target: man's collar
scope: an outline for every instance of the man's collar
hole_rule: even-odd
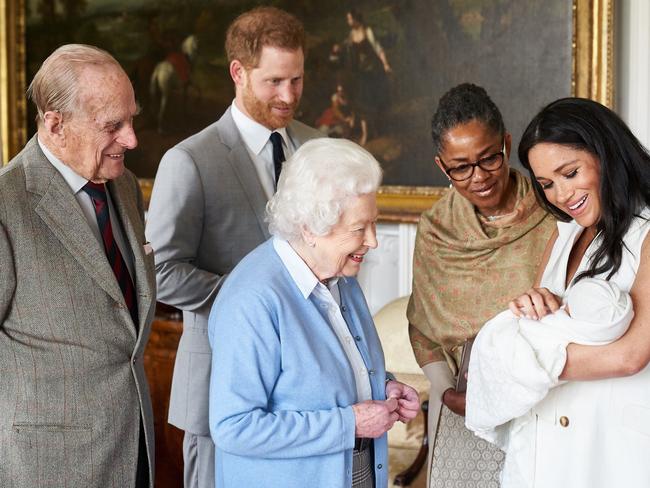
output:
[[[53,154],[45,144],[40,141],[40,138],[37,137],[38,144],[47,159],[63,177],[75,195],[89,180],[78,174],[68,166],[66,165]]]
[[[239,108],[234,99],[231,106],[231,114],[245,144],[254,154],[259,155],[262,150],[268,141],[272,132],[278,132],[283,138],[285,146],[288,146],[289,139],[286,127],[277,129],[273,131],[247,116]]]

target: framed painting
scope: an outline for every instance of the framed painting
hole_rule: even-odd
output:
[[[557,98],[573,94],[593,98],[611,107],[613,100],[613,0],[357,0],[353,10],[342,1],[280,0],[269,2],[301,17],[308,33],[305,88],[298,118],[332,137],[347,137],[360,143],[376,156],[384,170],[384,183],[378,199],[383,220],[413,221],[444,192],[445,176],[434,167],[429,138],[429,121],[439,97],[452,86],[467,81],[483,85],[502,111],[516,146],[527,122],[541,106]],[[139,147],[129,153],[127,163],[149,190],[163,151],[217,119],[234,97],[223,48],[226,27],[235,16],[261,2],[221,0],[0,0],[0,75],[2,79],[0,97],[3,161],[8,161],[34,132],[34,115],[24,99],[25,85],[54,46],[70,42],[91,43],[109,50],[121,63],[130,77],[143,110],[136,123]]]

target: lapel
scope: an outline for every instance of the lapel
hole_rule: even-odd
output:
[[[311,138],[305,132],[304,130],[301,130],[300,124],[293,119],[286,128],[288,136],[291,140],[293,145],[296,150]]]
[[[129,181],[125,175],[109,182],[108,186],[114,206],[117,212],[125,233],[125,237],[131,249],[134,260],[134,285],[136,289],[139,321],[138,328],[140,333],[144,330],[154,294],[153,283],[153,275],[150,276],[151,269],[147,266],[144,251],[144,228],[140,212],[137,206],[133,189],[129,190],[129,184],[132,188],[134,183]]]
[[[270,236],[268,230],[268,226],[265,220],[265,209],[267,201],[263,188],[260,182],[253,162],[240,136],[233,119],[229,108],[217,123],[219,134],[223,143],[231,149],[227,159],[237,177],[256,216],[259,226],[267,240]]]
[[[26,161],[25,166],[26,190],[41,197],[35,200],[34,211],[66,249],[73,256],[96,283],[117,302],[124,303],[124,298],[106,258],[104,250],[93,234],[83,213],[73,193],[64,179],[46,158],[39,147],[35,136],[26,146],[25,151]]]

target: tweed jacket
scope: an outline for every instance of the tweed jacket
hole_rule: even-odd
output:
[[[149,460],[151,486],[153,486],[154,446],[152,409],[143,363],[143,351],[149,335],[155,301],[153,256],[144,252],[143,203],[136,178],[129,171],[107,184],[133,260],[139,317],[136,328],[102,246],[93,234],[68,184],[44,155],[34,137],[0,174],[0,486],[5,488],[62,487],[133,487],[135,483],[140,425],[143,420]]]

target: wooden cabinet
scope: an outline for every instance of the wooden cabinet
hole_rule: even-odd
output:
[[[157,317],[152,326],[152,330],[148,344],[145,351],[144,364],[149,383],[154,413],[156,477],[155,488],[183,488],[183,466],[182,451],[183,431],[167,423],[167,418],[172,376],[176,352],[182,330],[182,321],[173,319],[180,318],[177,314],[164,314]]]

